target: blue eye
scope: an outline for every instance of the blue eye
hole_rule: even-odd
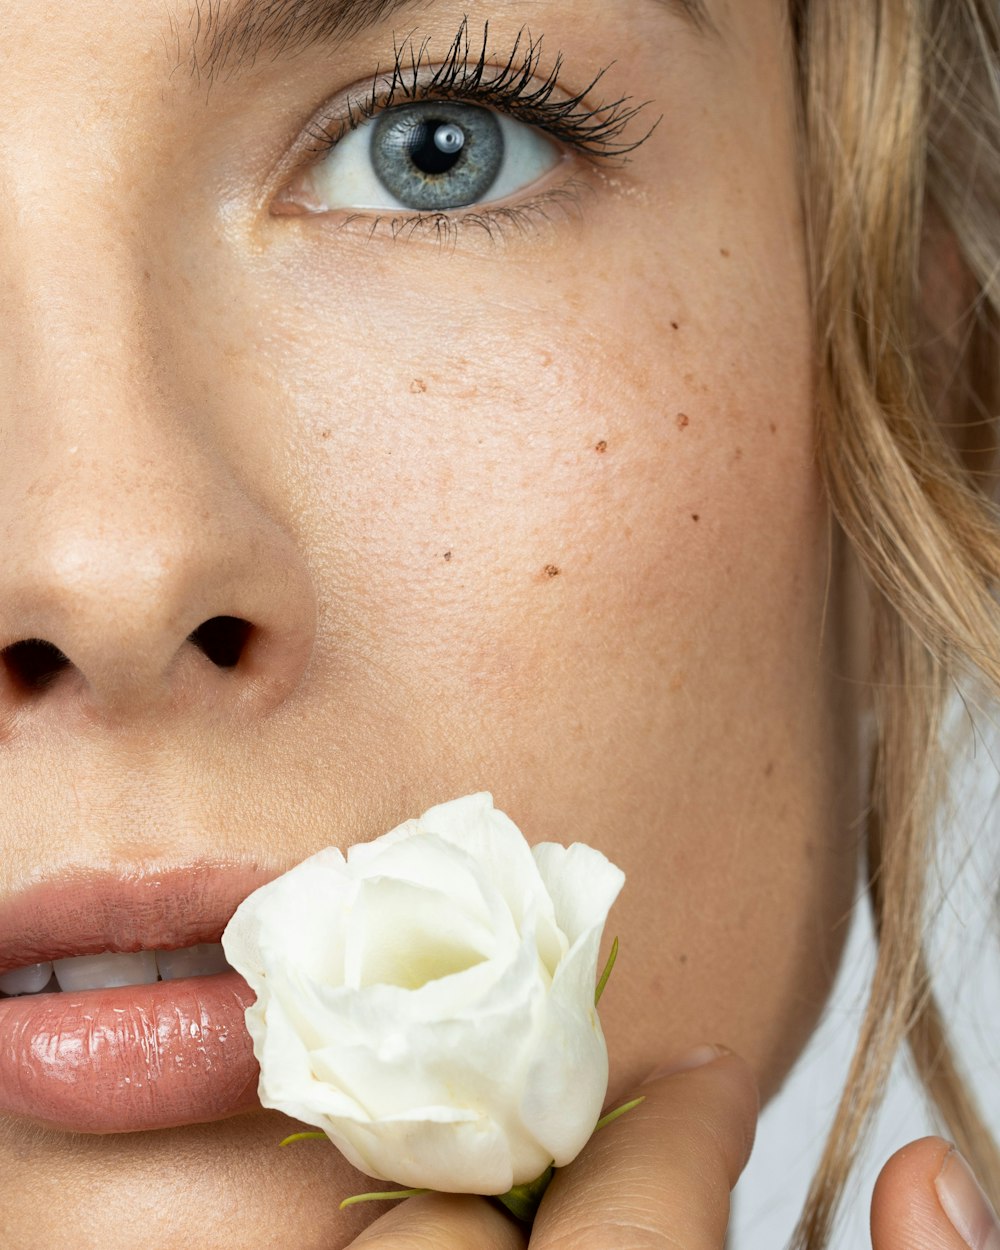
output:
[[[308,171],[312,194],[327,209],[398,210],[439,213],[502,200],[532,186],[564,159],[562,150],[537,129],[489,109],[453,101],[425,101],[388,108],[349,131],[325,158]]]

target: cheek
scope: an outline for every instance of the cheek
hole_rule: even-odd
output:
[[[700,234],[688,223],[682,261],[666,239],[589,240],[579,254],[553,243],[537,262],[442,256],[418,247],[362,250],[345,271],[269,272],[236,306],[261,305],[260,290],[294,292],[221,344],[200,326],[206,363],[239,349],[241,365],[208,392],[214,435],[298,540],[312,571],[321,609],[309,722],[339,777],[385,788],[394,815],[486,788],[534,840],[588,841],[622,866],[631,884],[613,925],[635,961],[621,972],[609,1035],[617,1080],[635,1079],[666,1050],[716,1036],[744,1052],[772,1084],[801,1040],[834,959],[831,946],[813,938],[847,906],[848,848],[832,848],[844,814],[833,742],[839,716],[821,643],[827,569],[828,516],[814,462],[810,340],[804,274],[789,262],[784,228],[750,236],[722,218]],[[668,959],[644,959],[651,934]]]
[[[263,287],[296,291],[295,301],[275,299],[257,325],[231,326],[228,342],[213,342],[226,322],[210,313],[186,351],[242,358],[212,403],[214,430],[231,444],[229,458],[270,493],[269,506],[297,533],[313,569],[324,620],[319,637],[332,677],[360,703],[370,701],[374,659],[397,696],[472,716],[488,697],[523,721],[525,705],[562,709],[567,727],[599,718],[599,700],[661,716],[661,693],[704,701],[703,721],[718,706],[760,686],[776,666],[794,667],[818,634],[826,515],[814,466],[806,302],[802,272],[761,255],[774,245],[766,233],[744,248],[702,245],[679,266],[667,243],[623,237],[615,246],[582,248],[586,261],[554,243],[537,264],[439,256],[433,248],[360,248],[354,277],[335,281],[331,272],[268,273]],[[698,281],[669,277],[678,268]]]

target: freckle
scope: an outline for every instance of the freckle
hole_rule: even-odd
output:
[[[681,965],[686,965],[688,961],[688,956],[684,953],[679,954],[679,961]]]
[[[423,394],[427,392],[427,385],[425,381],[421,379],[414,379],[410,385],[410,392],[413,394]]]
[[[550,564],[545,567],[544,571],[547,577],[551,579],[559,576],[561,571],[558,567],[552,564]]]
[[[772,421],[769,426],[772,435],[777,433],[777,425]]]
[[[321,436],[324,440],[330,438],[332,432],[329,430],[324,430]]]
[[[769,761],[764,770],[764,776],[768,777],[772,776],[775,770],[775,765],[774,761]]]
[[[738,447],[735,450],[733,458],[733,464],[741,461],[743,457],[743,449]]]
[[[720,254],[722,257],[727,259],[730,258],[731,253],[728,248],[720,248]]]
[[[449,551],[445,553],[443,558],[447,562],[451,562],[453,552]]]
[[[596,452],[602,454],[606,452],[608,445],[605,440],[600,440],[602,441],[598,442],[595,448]]]
[[[679,330],[679,323],[675,321],[671,321],[670,324],[673,330]]]
[[[700,514],[692,514],[692,520],[697,524],[700,520]]]
[[[677,428],[680,430],[686,429],[690,423],[690,419],[688,415],[684,413],[679,413],[676,419]]]

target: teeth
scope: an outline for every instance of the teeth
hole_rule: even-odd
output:
[[[151,950],[128,954],[108,953],[53,961],[57,983],[63,991],[76,991],[154,983],[157,979],[155,954]]]
[[[229,969],[221,943],[195,945],[189,948],[171,951],[157,951],[155,956],[160,976],[164,981],[181,978],[212,975],[223,972]]]
[[[124,954],[107,952],[103,954],[64,959],[12,970],[0,976],[0,995],[8,996],[36,994],[49,987],[53,974],[61,991],[76,991],[138,985],[184,978],[214,975],[230,970],[220,942],[169,951],[146,951]]]
[[[52,977],[53,965],[50,961],[13,970],[0,976],[0,993],[12,996],[37,993],[44,989]]]

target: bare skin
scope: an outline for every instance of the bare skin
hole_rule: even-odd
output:
[[[653,1083],[641,1108],[608,1128],[554,1184],[531,1241],[532,1250],[607,1245],[610,1209],[644,1226],[621,1244],[655,1246],[683,1219],[693,1246],[722,1247],[729,1192],[749,1154],[758,1103],[773,1096],[812,1031],[837,969],[855,882],[861,610],[813,463],[812,345],[794,140],[791,54],[778,0],[715,5],[715,35],[652,0],[609,6],[587,0],[423,1],[323,50],[259,63],[241,78],[193,85],[187,67],[189,0],[75,0],[71,7],[0,0],[0,536],[0,645],[45,638],[70,661],[41,692],[0,685],[0,896],[73,866],[148,867],[240,856],[282,871],[322,846],[367,840],[435,803],[486,788],[532,840],[587,841],[623,867],[628,883],[610,921],[623,951],[602,1008],[616,1105],[670,1056],[717,1037],[741,1056]],[[562,91],[577,93],[614,59],[594,99],[653,101],[626,133],[636,140],[663,118],[624,168],[579,156],[544,177],[571,194],[520,221],[393,233],[371,213],[291,213],[287,191],[306,167],[303,131],[325,103],[371,78],[408,36],[442,58],[466,15],[475,51],[489,18],[488,54],[503,63],[523,26],[544,37],[540,76],[563,54]],[[12,1250],[74,1238],[73,1247],[343,1247],[380,1213],[337,1213],[338,1198],[368,1184],[331,1150],[275,1151],[291,1122],[261,1111],[222,1122],[124,1137],[63,1134],[12,1118],[0,1122],[0,1241]],[[523,1233],[483,1201],[423,1197],[394,1208],[361,1237],[366,1248],[523,1246]],[[961,1245],[937,1234],[940,1209],[916,1232],[892,1215],[926,1187],[945,1146],[937,1141],[881,1185],[878,1250]],[[247,619],[255,630],[236,669],[216,669],[188,637],[221,614]]]

